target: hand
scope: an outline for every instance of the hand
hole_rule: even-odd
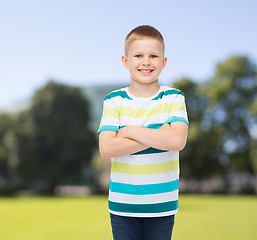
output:
[[[130,133],[133,133],[131,132],[136,130],[135,129],[139,127],[136,126],[125,126],[127,127],[120,128],[118,132],[117,137],[130,138]]]
[[[127,128],[126,130],[127,127],[122,127],[124,128],[120,128],[117,134],[117,138],[118,137],[122,138],[123,136],[123,138],[126,137]]]

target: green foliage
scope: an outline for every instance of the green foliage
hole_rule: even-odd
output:
[[[238,169],[253,172],[254,170],[249,157],[249,150],[251,138],[250,133],[251,127],[257,124],[257,119],[255,114],[254,116],[254,111],[251,112],[255,103],[257,96],[257,89],[256,66],[247,57],[235,56],[230,58],[218,65],[215,75],[211,81],[207,92],[211,108],[213,111],[213,124],[218,127],[223,129],[223,135],[219,137],[223,148],[218,150],[227,155],[230,160],[230,168]]]
[[[52,82],[48,82],[45,87],[37,91],[33,98],[31,107],[28,111],[21,113],[18,122],[20,131],[19,138],[19,151],[20,161],[19,170],[25,183],[36,182],[43,188],[51,192],[57,184],[77,184],[81,183],[81,172],[84,167],[89,165],[96,143],[94,135],[89,128],[88,124],[89,120],[89,109],[88,102],[81,93],[79,88],[71,87]]]
[[[10,117],[6,114],[0,114],[0,174],[3,175],[7,172],[8,159],[8,155],[9,149],[6,142],[6,137],[7,133],[11,127],[10,124]]]
[[[215,155],[215,149],[217,146],[217,140],[218,136],[217,133],[210,128],[208,120],[206,116],[206,112],[208,101],[206,95],[202,93],[202,86],[199,85],[188,79],[184,78],[174,83],[173,87],[177,88],[183,91],[186,97],[187,112],[189,117],[189,124],[190,122],[187,145],[184,150],[180,153],[181,157],[181,176],[187,178],[192,177],[200,179],[209,177],[210,176],[221,172],[220,166],[218,160]],[[213,136],[210,139],[210,133]]]
[[[1,113],[0,116],[0,176],[2,176],[8,184],[12,184],[12,175],[14,172],[16,168],[17,164],[17,154],[16,156],[17,145],[15,135],[16,130],[15,125],[15,118],[12,116],[6,113]]]
[[[257,96],[255,96],[255,97],[252,104],[250,105],[249,106],[249,110],[253,116],[257,116]]]
[[[257,173],[257,140],[252,140],[250,146],[249,153],[250,163],[252,167],[255,174]]]
[[[181,79],[172,86],[181,89],[185,93],[190,125],[187,145],[181,154],[181,168],[182,176],[189,177],[202,178],[217,174],[225,174],[229,170],[247,171],[251,173],[257,173],[255,155],[253,154],[254,150],[250,150],[250,144],[252,140],[250,134],[251,128],[257,125],[256,102],[257,104],[257,83],[256,66],[247,57],[239,56],[235,56],[226,60],[218,65],[214,75],[209,81],[197,84],[188,79]]]

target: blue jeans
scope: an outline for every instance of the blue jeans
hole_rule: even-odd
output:
[[[112,231],[114,240],[171,240],[172,233],[174,222],[175,215],[168,216],[164,217],[142,218],[134,217],[127,217],[110,214],[111,219]]]

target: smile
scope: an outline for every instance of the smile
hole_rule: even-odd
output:
[[[139,69],[138,71],[146,73],[149,73],[153,71],[154,70],[148,69]]]

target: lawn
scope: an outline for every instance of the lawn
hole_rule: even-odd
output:
[[[107,209],[107,198],[102,196],[92,196],[83,198],[28,197],[8,198],[0,198],[0,239],[3,240],[104,240],[111,240],[111,229],[109,223],[109,217]],[[172,239],[181,240],[235,240],[240,239],[253,240],[257,239],[257,198],[253,196],[212,196],[190,195],[180,195],[180,209],[177,215]]]

